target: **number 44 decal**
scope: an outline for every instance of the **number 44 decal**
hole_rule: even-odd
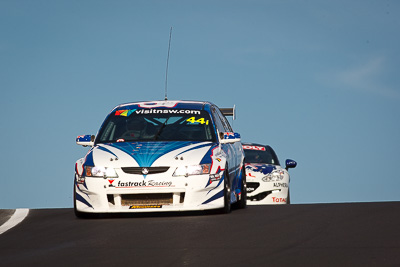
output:
[[[196,118],[195,117],[191,117],[186,120],[187,121],[191,123],[195,123],[204,124],[208,125],[209,124],[209,120],[205,120],[204,118],[200,118],[196,120]]]

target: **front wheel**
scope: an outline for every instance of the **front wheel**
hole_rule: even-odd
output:
[[[227,214],[231,212],[231,190],[229,180],[229,174],[226,167],[226,169],[224,175],[224,204],[223,213]]]
[[[247,207],[247,189],[246,176],[244,164],[243,163],[242,171],[241,188],[241,194],[240,199],[238,202],[237,207],[241,209],[243,209]]]

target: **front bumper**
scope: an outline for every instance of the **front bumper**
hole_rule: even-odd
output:
[[[247,204],[250,205],[282,204],[287,204],[288,195],[289,187],[288,182],[269,182],[247,181]]]
[[[166,174],[144,175],[131,175],[118,178],[92,178],[94,177],[81,178],[75,174],[75,190],[76,196],[75,205],[77,212],[94,213],[147,212],[183,211],[217,209],[224,207],[223,194],[223,173],[221,173],[221,178],[216,181],[211,180],[209,175],[199,175],[184,177],[183,176],[166,178]]]

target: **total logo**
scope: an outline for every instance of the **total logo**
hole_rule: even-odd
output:
[[[272,201],[275,203],[286,203],[287,202],[286,198],[284,198],[272,197]]]

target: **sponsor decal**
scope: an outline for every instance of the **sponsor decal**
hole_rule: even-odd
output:
[[[156,208],[162,208],[162,205],[133,205],[128,208],[130,209],[141,209]]]
[[[113,182],[116,180],[114,179],[108,179],[109,184],[110,182],[109,187],[114,187]]]
[[[283,179],[284,177],[284,172],[281,170],[274,169],[271,173],[269,173],[265,176],[262,179],[263,182],[270,182],[279,181]]]
[[[276,187],[282,187],[287,188],[288,186],[288,184],[286,183],[274,183],[273,186]]]
[[[205,120],[204,118],[200,118],[196,119],[195,117],[190,117],[190,118],[185,121],[187,121],[192,124],[204,124],[208,125],[209,124],[209,120]]]
[[[85,182],[85,177],[78,176],[77,179],[77,183],[80,184],[84,184]]]
[[[189,110],[181,109],[183,110],[177,109],[142,109],[138,110],[135,110],[135,114],[139,115],[140,114],[181,114],[200,115],[202,111],[198,110]]]
[[[136,112],[136,109],[133,109],[129,110],[118,110],[115,112],[115,116],[123,116],[127,117],[131,115],[135,110]]]
[[[171,187],[173,186],[171,181],[162,181],[158,182],[160,181],[149,180],[148,182],[147,180],[148,186],[159,187]]]
[[[286,198],[272,197],[272,201],[275,203],[286,203],[287,202]]]
[[[134,182],[130,181],[128,182],[124,182],[118,181],[117,188],[121,188],[140,187],[174,187],[174,186],[171,181],[157,181],[153,180],[145,181],[144,180],[139,182]]]
[[[251,150],[266,151],[265,147],[259,146],[253,146],[247,145],[243,145],[243,149]]]
[[[216,174],[210,174],[209,177],[209,184],[211,184],[213,182],[218,181],[223,177],[218,173]]]

